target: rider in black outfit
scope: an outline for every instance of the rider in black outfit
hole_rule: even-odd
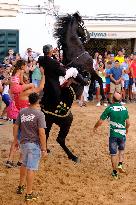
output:
[[[51,58],[53,49],[51,45],[44,45],[43,50],[44,56],[40,56],[38,60],[39,64],[39,66],[44,68],[45,78],[44,94],[41,102],[46,119],[47,126],[46,130],[46,134],[47,140],[53,123],[57,124],[60,128],[59,135],[58,133],[57,141],[66,153],[69,159],[74,160],[72,161],[78,162],[78,158],[69,150],[65,144],[65,139],[69,131],[71,124],[73,120],[73,116],[71,112],[65,113],[67,115],[63,116],[60,116],[56,114],[55,113],[55,109],[62,99],[61,96],[62,95],[59,80],[59,76],[65,76],[66,72],[66,68],[57,61]],[[79,75],[77,80],[79,80],[81,76]]]
[[[65,76],[66,72],[66,70],[64,66],[60,65],[60,63],[56,60],[51,58],[53,50],[52,46],[51,45],[47,45],[43,47],[44,56],[40,56],[38,60],[39,64],[40,67],[41,65],[44,69],[44,71],[46,78],[46,80],[44,88],[44,94],[43,99],[49,103],[48,107],[49,106],[51,106],[50,108],[47,109],[52,109],[52,107],[52,106],[55,107],[58,103],[60,100],[61,92],[59,80],[59,76]]]

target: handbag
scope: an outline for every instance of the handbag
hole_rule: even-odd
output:
[[[9,105],[6,109],[7,115],[8,118],[13,119],[17,119],[19,112],[20,111],[16,108],[15,103],[14,101],[11,101]]]

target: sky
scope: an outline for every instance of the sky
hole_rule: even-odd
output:
[[[54,0],[55,4],[59,6],[60,12],[69,13],[73,13],[77,11],[79,11],[81,15],[93,16],[97,14],[122,14],[132,16],[136,15],[136,0]],[[20,0],[21,3],[28,5],[32,5],[39,4],[48,0]]]
[[[136,15],[136,0],[55,0],[55,3],[59,5],[60,5],[60,9],[64,10],[67,12],[74,12],[78,10],[82,15],[87,15],[92,16],[98,14],[104,14],[108,13],[113,14],[130,14],[131,16]]]

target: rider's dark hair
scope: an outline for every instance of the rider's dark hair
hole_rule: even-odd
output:
[[[48,44],[44,46],[43,47],[43,51],[44,55],[48,55],[51,50],[53,49],[52,45]]]

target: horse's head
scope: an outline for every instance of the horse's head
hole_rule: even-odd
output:
[[[61,47],[62,45],[62,50],[66,49],[66,48],[69,44],[69,39],[71,43],[71,36],[74,36],[75,38],[74,42],[75,41],[79,38],[78,44],[76,41],[77,46],[79,44],[81,45],[87,41],[89,40],[88,37],[89,36],[87,32],[87,30],[84,25],[84,22],[82,18],[78,12],[75,13],[71,15],[69,14],[66,16],[59,17],[56,23],[54,35],[54,37],[58,39],[58,43]]]
[[[56,26],[54,36],[55,37],[58,39],[58,44],[61,50],[62,48],[63,52],[63,64],[69,66],[74,66],[78,68],[82,68],[85,70],[89,70],[89,72],[91,72],[93,63],[92,64],[92,59],[86,51],[85,52],[84,44],[88,39],[87,31],[84,25],[83,19],[82,18],[77,11],[76,13],[72,14],[73,15],[69,14],[65,16],[59,17],[56,23]]]
[[[76,30],[79,37],[83,44],[84,43],[85,43],[90,40],[90,36],[89,33],[84,25],[84,22],[82,18],[78,12],[77,12],[72,15],[78,26],[77,25],[77,30]]]

